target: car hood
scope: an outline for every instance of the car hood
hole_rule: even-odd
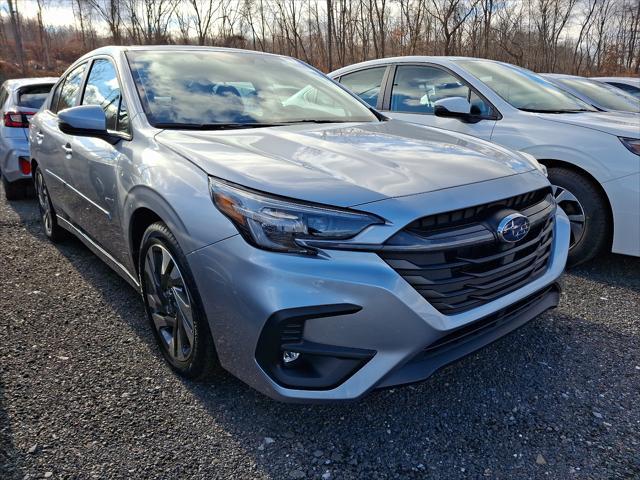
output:
[[[640,114],[629,112],[582,112],[578,113],[550,114],[546,113],[535,114],[540,117],[551,122],[558,123],[569,124],[592,129],[619,136],[631,137],[636,138],[640,137]]]
[[[340,206],[352,206],[388,198],[432,191],[524,173],[537,167],[526,157],[501,147],[464,135],[398,121],[392,120],[383,122],[331,124],[300,124],[288,126],[219,131],[164,130],[155,137],[158,142],[192,162],[211,175],[255,189],[297,199]]]

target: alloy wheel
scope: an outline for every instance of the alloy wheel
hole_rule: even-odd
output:
[[[152,244],[147,251],[144,267],[145,283],[144,292],[153,324],[164,349],[169,356],[175,361],[184,362],[188,360],[193,352],[194,340],[194,323],[191,297],[183,277],[174,258],[168,250],[159,244]]]
[[[568,190],[560,186],[552,185],[553,193],[557,203],[567,215],[569,219],[571,228],[570,249],[582,240],[584,233],[586,220],[586,216],[582,205],[575,195]]]
[[[48,191],[45,184],[42,172],[38,169],[36,172],[36,187],[37,193],[41,216],[45,231],[48,236],[52,235],[53,222],[51,206]]]

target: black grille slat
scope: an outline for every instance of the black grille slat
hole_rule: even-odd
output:
[[[456,314],[482,305],[514,291],[542,276],[547,269],[552,247],[555,205],[550,189],[546,188],[502,200],[455,211],[442,213],[420,219],[407,226],[403,231],[429,238],[438,235],[458,235],[463,231],[488,225],[486,220],[498,209],[515,209],[529,217],[532,227],[528,235],[520,241],[512,244],[503,243],[496,239],[465,246],[447,246],[440,250],[426,252],[418,251],[383,251],[378,254],[419,293],[437,309],[444,314]],[[398,241],[401,236],[388,242]]]

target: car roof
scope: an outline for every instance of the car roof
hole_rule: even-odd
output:
[[[54,84],[58,79],[58,77],[36,77],[32,78],[26,78],[10,79],[5,81],[4,85],[8,87],[8,89],[13,91],[24,86],[38,85],[43,84]]]
[[[128,51],[214,51],[236,53],[255,54],[269,56],[275,56],[282,57],[282,55],[273,54],[269,53],[252,50],[222,47],[186,45],[139,45],[117,46],[114,45],[101,47],[87,53],[78,59],[77,61],[98,55],[114,55]]]
[[[333,76],[340,75],[349,71],[356,69],[390,63],[430,63],[439,64],[445,66],[450,66],[461,60],[470,61],[481,61],[501,64],[505,63],[495,60],[482,58],[458,56],[400,56],[398,57],[390,57],[366,61],[340,68],[328,74],[328,75]]]
[[[567,74],[551,73],[543,73],[539,75],[542,75],[543,77],[552,78],[566,78],[583,79],[587,79],[589,78],[576,75]],[[590,80],[596,80],[594,79],[589,79]]]

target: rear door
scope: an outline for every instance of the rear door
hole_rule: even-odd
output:
[[[393,118],[467,134],[489,140],[498,117],[497,110],[465,81],[453,73],[440,66],[429,64],[398,64],[390,74],[385,93],[385,102],[382,109]],[[471,105],[471,112],[475,118],[473,122],[466,122],[453,118],[445,118],[434,116],[435,101],[453,97],[459,97],[467,99]]]
[[[34,130],[32,142],[35,142],[34,157],[43,168],[48,190],[57,213],[69,218],[73,219],[75,210],[78,206],[77,198],[68,187],[69,181],[69,173],[67,169],[67,161],[70,157],[71,151],[71,137],[61,132],[58,126],[58,119],[57,112],[63,109],[76,106],[82,86],[87,64],[83,63],[74,68],[59,82],[47,108],[38,117],[38,122],[34,126]]]
[[[78,226],[96,242],[117,259],[122,262],[127,256],[123,240],[121,224],[117,207],[117,175],[119,162],[130,154],[130,146],[131,135],[126,103],[123,97],[117,70],[111,59],[107,57],[97,57],[93,61],[89,69],[85,86],[79,104],[84,105],[98,105],[105,111],[107,130],[121,139],[116,144],[112,144],[101,138],[82,136],[73,136],[71,144],[72,153],[67,161],[70,180],[78,200],[75,220]]]

